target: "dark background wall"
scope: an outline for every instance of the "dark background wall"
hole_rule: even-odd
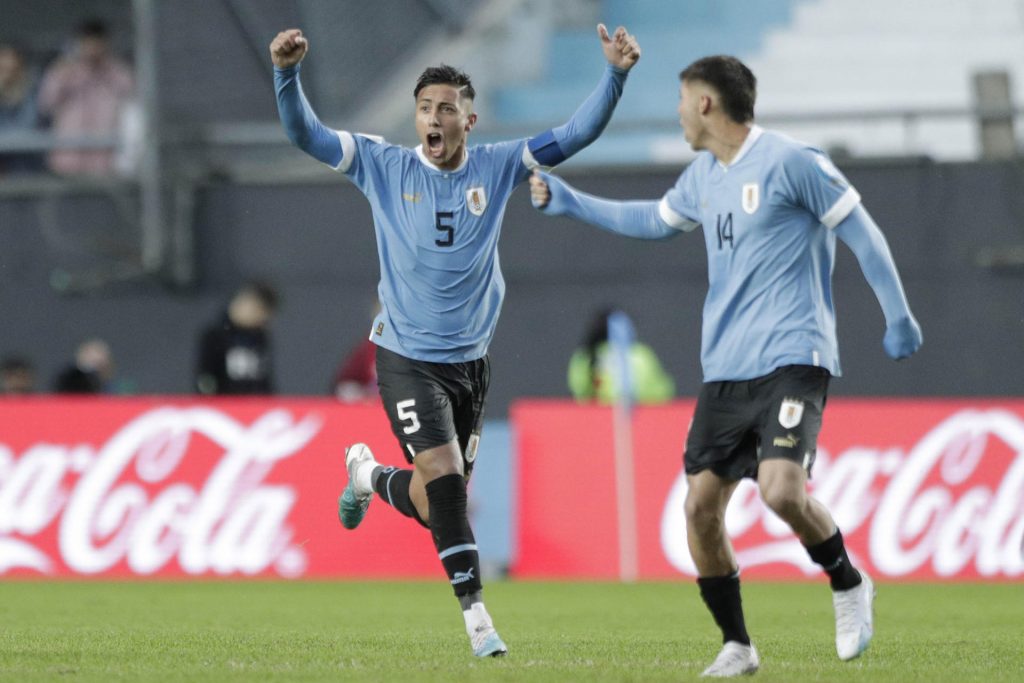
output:
[[[0,354],[18,352],[34,359],[46,384],[81,339],[95,334],[111,342],[122,377],[131,379],[139,392],[189,392],[194,340],[201,326],[216,316],[233,287],[247,277],[267,277],[281,288],[285,304],[274,326],[278,384],[285,394],[325,394],[331,374],[346,350],[366,334],[379,270],[370,214],[365,198],[342,178],[324,170],[323,179],[297,185],[211,184],[199,189],[196,214],[199,285],[186,291],[172,291],[153,281],[130,279],[72,295],[57,292],[63,274],[116,273],[117,259],[137,241],[131,223],[122,218],[133,197],[92,196],[0,200],[0,317],[4,322]],[[909,161],[844,167],[889,239],[913,308],[925,332],[925,346],[912,360],[894,364],[882,352],[883,317],[850,252],[841,245],[834,275],[844,377],[833,384],[835,395],[1020,395],[1024,338],[1024,272],[975,266],[979,251],[994,247],[999,254],[1024,243],[1024,176],[1016,164],[945,165]],[[640,335],[656,349],[684,395],[694,395],[699,385],[700,310],[706,287],[705,253],[701,236],[692,233],[662,244],[634,241],[534,212],[522,187],[509,204],[499,249],[509,291],[493,348],[492,416],[501,416],[516,396],[565,396],[565,365],[594,308],[617,304],[634,317]],[[566,177],[588,191],[614,197],[657,198],[674,182],[678,171],[565,172]]]

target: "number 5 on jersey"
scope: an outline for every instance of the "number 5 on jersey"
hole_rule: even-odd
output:
[[[454,216],[454,212],[436,212],[436,229],[444,233],[444,237],[435,240],[435,245],[442,247],[449,247],[453,245],[454,239],[454,227],[449,223],[444,222],[444,220],[450,221]]]
[[[403,427],[404,434],[412,434],[419,430],[421,425],[416,412],[410,409],[415,406],[415,399],[409,399],[396,403],[397,415],[402,422],[409,421],[409,425]]]

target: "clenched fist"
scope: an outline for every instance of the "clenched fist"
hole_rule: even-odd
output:
[[[545,181],[540,172],[535,170],[529,179],[531,195],[531,201],[534,207],[538,209],[545,209],[551,200],[551,193],[548,185]]]
[[[277,34],[270,45],[270,51],[273,64],[279,68],[285,68],[297,65],[304,57],[308,50],[308,42],[300,29],[288,29]]]

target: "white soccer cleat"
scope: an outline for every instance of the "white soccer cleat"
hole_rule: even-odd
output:
[[[477,602],[472,605],[470,609],[463,612],[467,630],[473,652],[476,657],[495,657],[507,655],[508,651],[507,647],[497,633],[483,603]]]
[[[482,625],[470,636],[471,644],[475,657],[497,657],[507,655],[508,651],[507,647],[499,636],[492,625]]]
[[[863,582],[850,589],[832,592],[836,622],[836,648],[839,658],[844,661],[856,658],[868,648],[873,635],[873,604],[875,589],[872,581],[865,571],[859,570]]]
[[[729,641],[724,644],[722,649],[712,664],[701,675],[705,677],[729,677],[754,674],[759,669],[759,658],[756,649],[752,644],[745,645],[736,641]]]
[[[338,516],[343,526],[347,529],[355,529],[361,522],[372,499],[373,491],[370,481],[370,475],[377,464],[370,450],[365,444],[357,443],[346,449],[346,467],[348,475],[348,483],[339,500]]]

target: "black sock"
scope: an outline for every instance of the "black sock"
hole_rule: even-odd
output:
[[[371,475],[371,480],[373,487],[383,500],[405,516],[413,518],[425,528],[429,528],[420,517],[409,495],[409,489],[412,476],[412,470],[400,469],[393,467],[376,467]]]
[[[474,603],[482,602],[482,593],[479,591],[458,596],[460,606],[463,611],[469,610]]]
[[[702,597],[723,634],[723,642],[736,641],[745,645],[750,645],[750,639],[746,629],[741,602],[739,572],[730,575],[718,577],[702,577],[697,579]]]
[[[847,554],[841,533],[838,529],[835,534],[823,542],[813,546],[805,546],[810,558],[816,563],[820,565],[830,578],[830,582],[832,590],[847,590],[860,584],[862,580],[860,574],[853,566]]]
[[[457,597],[468,595],[482,590],[478,552],[474,537],[467,518],[467,497],[465,480],[461,474],[452,474],[439,477],[425,485],[429,506],[430,527],[440,558]]]

